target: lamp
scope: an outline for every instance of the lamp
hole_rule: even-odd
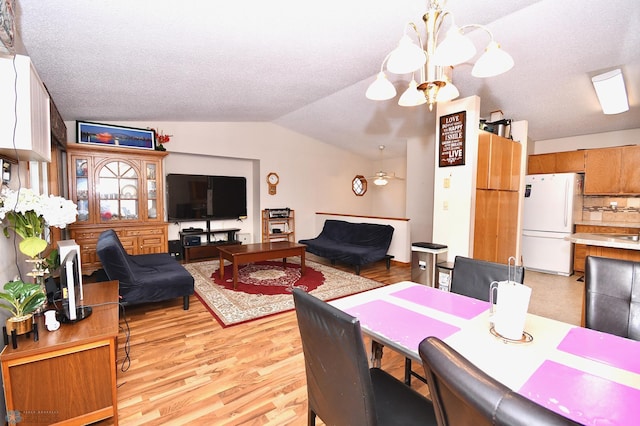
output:
[[[379,174],[375,177],[373,183],[378,186],[383,186],[388,184],[388,179],[386,179],[386,176]]]
[[[604,114],[618,114],[629,110],[628,100],[622,72],[619,68],[611,71],[592,77],[592,82],[594,86],[596,93]]]
[[[466,29],[475,28],[483,30],[490,36],[490,40],[482,54],[473,67],[472,72],[473,77],[485,78],[501,74],[511,69],[515,65],[512,57],[494,40],[493,35],[486,27],[476,24],[465,25],[460,27],[456,25],[452,13],[443,9],[444,0],[430,0],[428,10],[423,17],[426,28],[426,44],[423,43],[415,24],[411,23],[406,25],[398,46],[384,58],[377,79],[367,88],[366,97],[372,100],[388,100],[396,95],[395,89],[384,73],[385,62],[387,71],[396,74],[402,74],[420,72],[420,83],[414,84],[413,78],[408,88],[400,98],[398,103],[403,106],[416,106],[427,102],[431,111],[435,102],[444,102],[457,98],[459,93],[447,72],[452,70],[454,66],[470,60],[476,53],[476,49],[472,41],[463,34]],[[438,45],[438,35],[446,16],[451,16],[452,24],[443,41]],[[407,33],[407,29],[412,29],[419,44],[414,43]],[[419,96],[413,93],[417,91]]]

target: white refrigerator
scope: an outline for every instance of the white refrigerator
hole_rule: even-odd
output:
[[[525,195],[523,209],[522,257],[525,268],[542,272],[568,276],[573,272],[573,244],[563,238],[573,233],[575,219],[581,217],[582,207],[583,176],[575,173],[562,173],[560,174],[549,174],[527,175],[525,179]]]

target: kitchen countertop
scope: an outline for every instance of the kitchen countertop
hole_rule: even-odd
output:
[[[634,250],[640,250],[640,241],[635,241],[625,240],[613,237],[608,237],[602,234],[584,233],[576,233],[565,237],[565,240],[578,244],[583,244],[593,246],[627,249]]]
[[[575,225],[601,226],[614,227],[636,228],[640,228],[640,222],[608,222],[588,220],[579,220],[575,221]]]

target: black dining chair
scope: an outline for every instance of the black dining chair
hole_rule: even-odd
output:
[[[455,350],[438,338],[431,336],[423,340],[418,346],[439,426],[462,425],[482,426],[487,425],[522,426],[544,425],[548,426],[559,425],[575,425],[579,424],[552,411],[520,395],[486,374]]]
[[[523,266],[516,266],[474,259],[461,256],[455,256],[450,288],[451,292],[463,295],[485,301],[489,301],[490,286],[493,281],[505,281],[509,279],[522,284],[524,280],[525,271]]]
[[[635,340],[640,340],[640,262],[591,256],[587,256],[585,267],[585,327],[592,329]]]
[[[367,357],[358,319],[295,287],[293,295],[305,362],[308,398],[308,425],[313,426],[317,415],[326,425],[436,425],[434,410],[430,401],[386,372],[378,368],[369,368]]]

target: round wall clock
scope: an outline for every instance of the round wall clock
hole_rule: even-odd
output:
[[[275,172],[271,172],[267,175],[268,191],[270,195],[275,195],[276,193],[276,187],[279,182],[279,177]]]

